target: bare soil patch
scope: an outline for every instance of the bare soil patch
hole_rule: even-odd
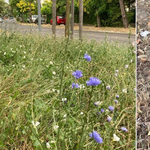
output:
[[[150,4],[150,0],[138,0],[137,5],[137,31],[137,149],[140,150],[145,150],[150,149],[150,134],[149,136],[150,130],[150,34],[144,37],[139,34],[143,31],[149,31],[150,33],[150,8],[149,10]]]

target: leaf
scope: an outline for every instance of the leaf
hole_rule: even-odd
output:
[[[137,110],[141,113],[143,112],[139,109]]]
[[[39,147],[40,146],[40,142],[37,140],[36,140],[33,145],[36,147]]]

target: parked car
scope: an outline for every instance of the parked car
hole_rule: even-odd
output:
[[[0,23],[3,23],[3,19],[1,17],[0,19]]]
[[[56,24],[61,25],[59,24],[64,24],[65,25],[66,24],[66,20],[64,16],[57,16]],[[51,18],[50,23],[52,26],[52,20]]]
[[[41,17],[41,24],[47,23],[46,22],[45,18]],[[38,18],[37,18],[34,23],[37,24],[38,24]]]
[[[31,20],[32,20],[33,23],[35,23],[35,21],[38,17],[38,15],[33,15],[32,14],[31,19],[30,21],[30,18],[27,18],[27,22],[30,23],[31,23]]]

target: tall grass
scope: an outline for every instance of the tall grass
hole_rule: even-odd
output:
[[[0,149],[19,149],[23,150],[27,149],[32,150],[32,149],[43,150],[49,149],[58,150],[83,150],[94,149],[109,150],[114,149],[123,150],[135,148],[135,93],[134,89],[135,85],[135,59],[134,48],[129,44],[110,43],[106,40],[100,43],[93,41],[89,42],[85,40],[81,42],[77,40],[67,41],[67,39],[61,38],[54,39],[50,37],[41,38],[40,35],[22,35],[11,33],[1,32],[0,39],[0,112]],[[100,85],[93,87],[85,85],[90,77],[98,77],[102,82]],[[99,133],[103,140],[101,145],[88,135],[94,130]],[[81,70],[84,76],[79,79],[75,79],[71,72],[77,70]],[[93,58],[91,62],[86,61],[84,57],[85,52]],[[72,83],[78,83],[82,88],[72,88]],[[121,139],[118,141],[113,141],[113,134],[115,134]],[[108,110],[108,106],[115,106],[114,112]],[[128,129],[126,133],[121,130],[122,125]],[[114,101],[117,94],[119,96],[117,105]],[[93,104],[98,101],[102,102],[97,107]],[[111,122],[108,122],[107,117],[112,117]],[[103,107],[106,112],[99,113]],[[119,70],[117,76],[115,76],[116,70]],[[105,88],[110,84],[110,90]],[[127,88],[127,93],[122,91]],[[130,65],[126,69],[125,65]],[[67,101],[63,101],[65,97]]]

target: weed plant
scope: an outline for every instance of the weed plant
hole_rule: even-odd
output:
[[[100,43],[93,40],[89,42],[85,40],[81,42],[78,40],[70,40],[63,38],[57,38],[47,37],[43,38],[39,35],[22,35],[14,33],[1,32],[0,35],[0,119],[0,149],[7,150],[33,150],[44,150],[48,149],[57,150],[114,150],[127,150],[135,148],[135,60],[134,47],[130,44],[111,43],[106,40]],[[91,77],[95,77],[101,82],[94,86],[86,85]],[[82,71],[83,76],[77,79],[72,74],[77,70]],[[85,54],[91,56],[91,61],[84,58]]]

